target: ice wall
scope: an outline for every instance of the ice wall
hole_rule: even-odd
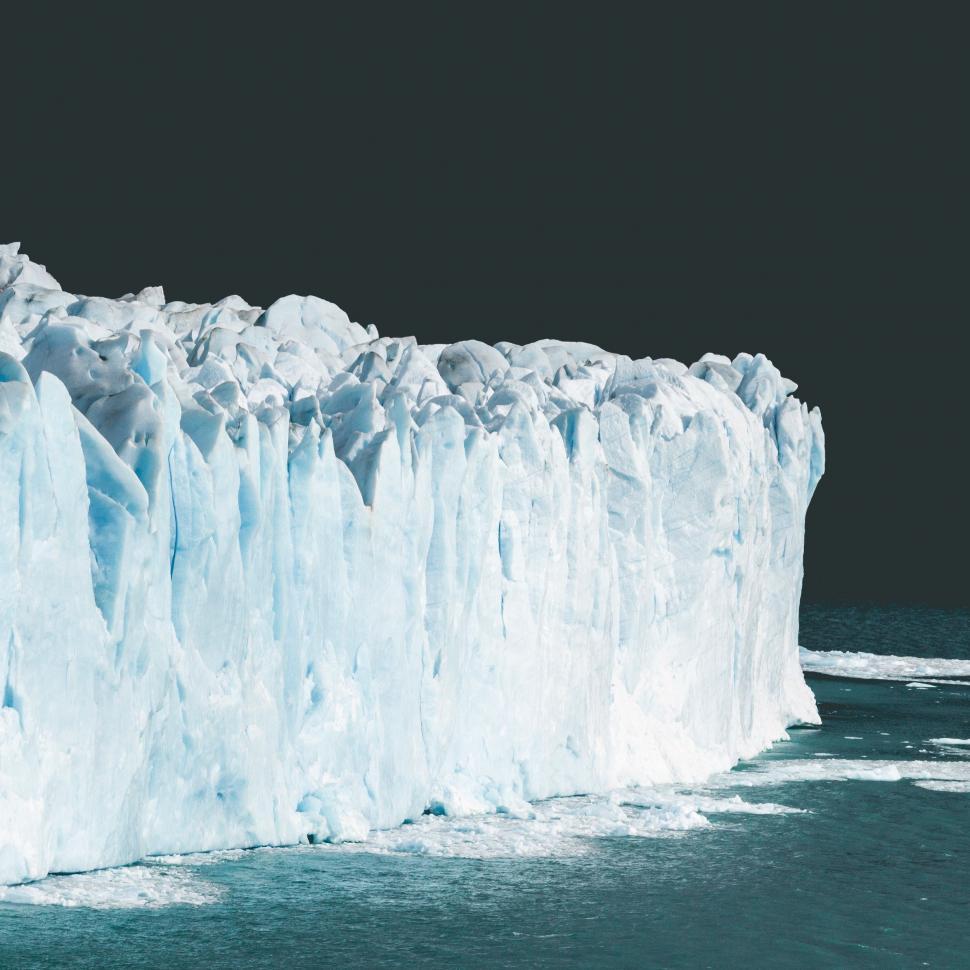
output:
[[[263,311],[233,295],[211,306],[168,302],[157,286],[116,300],[70,295],[12,244],[0,255],[0,883],[128,862],[147,854],[364,836],[422,813],[520,809],[524,800],[638,783],[698,779],[764,747],[794,722],[818,717],[798,665],[797,622],[805,509],[824,465],[820,417],[790,396],[794,389],[763,356],[707,357],[689,368],[671,360],[633,360],[578,343],[425,346],[365,330],[323,299],[287,296]]]

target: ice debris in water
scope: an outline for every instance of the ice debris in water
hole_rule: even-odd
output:
[[[970,659],[928,658],[886,655],[861,652],[827,651],[815,651],[802,647],[799,652],[803,670],[834,676],[863,679],[879,679],[913,681],[909,686],[929,686],[924,682],[930,678],[945,678],[970,676]]]
[[[756,787],[802,782],[863,780],[892,782],[903,780],[944,782],[961,784],[970,783],[970,761],[863,759],[830,758],[823,761],[793,760],[771,760],[753,764],[749,769],[718,775],[708,782],[713,788],[730,787]]]
[[[611,792],[607,795],[555,798],[537,802],[524,814],[496,813],[462,817],[423,816],[412,824],[377,832],[364,843],[345,843],[338,848],[343,852],[405,854],[482,859],[517,857],[559,857],[583,855],[590,851],[596,839],[615,837],[651,838],[672,836],[711,826],[708,814],[781,815],[804,814],[803,810],[769,802],[746,802],[738,796],[719,797],[661,789],[636,789]]]
[[[577,342],[419,344],[414,338],[381,336],[322,299],[291,295],[261,309],[234,295],[204,306],[169,300],[159,286],[113,299],[69,294],[12,243],[0,253],[0,883],[123,863],[149,855],[303,841],[347,841],[434,812],[516,811],[535,798],[646,783],[698,780],[760,750],[795,722],[818,720],[800,669],[796,643],[805,510],[825,463],[820,416],[791,396],[795,388],[763,355],[707,356],[689,367],[668,359],[634,359]]]
[[[224,894],[223,888],[203,880],[187,869],[146,865],[138,865],[77,874],[51,876],[39,882],[0,888],[0,902],[27,905],[99,909],[153,909],[173,905],[207,905],[218,901]]]

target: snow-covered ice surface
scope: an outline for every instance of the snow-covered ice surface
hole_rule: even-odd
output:
[[[931,682],[935,678],[970,677],[970,660],[964,659],[930,658],[886,655],[863,652],[829,651],[814,651],[801,647],[800,660],[804,671],[842,677],[863,679],[912,680],[918,679],[924,683]]]
[[[632,360],[580,343],[422,345],[356,325],[336,306],[313,297],[285,296],[264,311],[234,295],[209,306],[169,302],[158,286],[116,299],[71,295],[10,244],[0,256],[0,884],[125,863],[153,854],[317,840],[353,840],[432,811],[455,815],[527,812],[526,802],[551,796],[704,778],[765,747],[794,722],[818,720],[798,663],[797,632],[805,510],[825,463],[820,417],[791,396],[794,389],[763,356],[707,357],[688,368],[672,360]]]

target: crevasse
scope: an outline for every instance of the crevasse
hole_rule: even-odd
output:
[[[422,345],[364,329],[323,299],[288,295],[263,311],[234,296],[208,306],[166,301],[158,286],[116,299],[71,295],[12,243],[0,253],[0,883],[129,862],[150,854],[363,837],[428,811],[519,811],[524,800],[654,782],[697,780],[765,747],[793,723],[818,719],[798,665],[797,631],[805,511],[825,461],[821,422],[763,355],[707,356],[688,368],[672,360],[632,360],[584,343]]]

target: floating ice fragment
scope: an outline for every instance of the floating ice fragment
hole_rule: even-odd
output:
[[[0,888],[0,902],[28,905],[100,909],[158,908],[176,905],[200,906],[215,903],[224,895],[221,887],[201,879],[187,869],[136,865],[72,875],[51,876],[37,882]]]
[[[915,781],[914,784],[918,787],[934,791],[957,793],[970,793],[970,780],[954,781],[924,780],[926,781]]]
[[[782,760],[757,762],[741,771],[734,771],[717,776],[709,783],[721,788],[739,787],[756,787],[797,782],[844,781],[854,780],[895,782],[904,779],[970,782],[970,761],[857,759],[831,758],[817,761],[799,760]]]
[[[800,647],[800,659],[803,669],[809,672],[849,678],[918,681],[921,686],[929,686],[926,679],[970,676],[970,660],[897,656],[857,652],[831,651],[815,651]]]

